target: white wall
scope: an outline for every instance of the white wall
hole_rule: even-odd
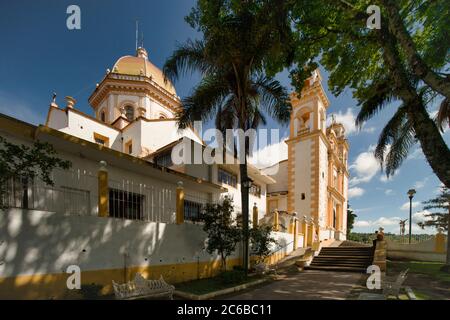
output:
[[[27,211],[19,209],[11,209],[0,214],[0,261],[4,262],[0,267],[0,278],[21,275],[56,273],[65,273],[67,266],[74,264],[79,265],[82,271],[109,269],[119,269],[124,267],[124,254],[127,253],[127,267],[153,265],[165,265],[203,261],[212,261],[218,259],[217,255],[210,255],[204,249],[205,234],[202,230],[200,225],[186,223],[181,225],[127,220],[89,216],[62,215],[57,213],[37,211]]]
[[[275,180],[276,182],[267,186],[268,188],[268,192],[270,193],[274,192],[287,191],[288,189],[288,171],[287,169],[288,165],[288,161],[283,161],[270,167],[263,169],[262,171],[267,174]],[[277,168],[278,165],[278,170]]]
[[[301,216],[306,215],[308,218],[311,214],[311,168],[311,149],[312,141],[309,139],[298,142],[294,145],[295,151],[295,183],[294,206],[296,212]],[[305,193],[305,198],[303,201],[301,198],[301,193]],[[290,189],[289,192],[293,192]]]
[[[412,244],[407,244],[397,243],[386,239],[387,251],[387,258],[396,259],[405,259],[419,261],[425,261],[446,262],[446,252],[436,252],[435,247],[436,246],[435,237],[432,238],[423,242]]]
[[[319,226],[325,229],[327,221],[327,211],[328,193],[327,189],[328,183],[328,151],[327,146],[321,138],[319,138],[319,199],[318,197],[319,205]]]
[[[52,120],[52,125],[49,124],[50,127],[56,129],[60,131],[80,138],[91,142],[95,142],[94,137],[94,132],[109,138],[109,144],[110,148],[118,151],[122,151],[122,146],[121,135],[120,131],[109,126],[100,123],[82,115],[69,109],[68,111],[68,120],[67,127],[61,128],[56,124]]]

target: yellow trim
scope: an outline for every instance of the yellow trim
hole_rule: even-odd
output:
[[[257,206],[253,206],[253,227],[259,226],[258,225],[259,218],[258,213],[258,208]]]
[[[180,186],[178,186],[176,190],[176,222],[177,224],[181,224],[184,223],[184,188]]]
[[[21,137],[28,139],[34,139],[36,132],[36,126],[27,123],[22,121],[0,113],[0,131],[2,131]]]
[[[96,143],[105,147],[108,147],[109,149],[109,138],[100,134],[99,134],[95,132],[93,134],[94,138],[94,142],[97,138],[99,140],[103,140],[104,142],[104,144],[101,144],[96,142]]]
[[[437,233],[435,237],[435,252],[439,253],[443,253],[446,252],[446,247],[445,242],[446,238],[444,234],[440,233]]]
[[[131,280],[138,271],[145,277],[149,279],[158,279],[161,274],[168,283],[176,283],[215,276],[221,271],[220,259],[211,261],[186,263],[182,264],[159,265],[145,266],[136,266],[125,268],[81,271],[81,283],[85,285],[95,284],[103,287],[101,291],[102,294],[109,294],[113,293],[112,284],[112,280],[121,283]],[[64,273],[54,273],[52,274],[42,274],[22,275],[14,277],[8,277],[0,278],[0,299],[41,299],[64,298],[65,294],[69,294],[66,284],[67,278],[71,275]],[[227,269],[240,265],[240,259],[236,258],[227,260]],[[77,289],[72,291],[76,293]]]
[[[99,170],[98,175],[98,216],[101,217],[107,217],[108,215],[108,203],[109,197],[108,192],[109,194],[108,181],[108,172],[105,170]]]
[[[112,281],[113,280],[119,283],[123,283],[132,279],[137,272],[141,273],[146,279],[158,279],[161,274],[166,282],[173,284],[193,280],[213,277],[220,273],[221,269],[221,263],[219,258],[211,261],[194,262],[178,264],[135,266],[123,268],[81,271],[81,286],[94,284],[102,286],[100,294],[113,294]],[[21,275],[13,277],[0,277],[0,299],[20,299],[24,300],[39,299],[56,299],[71,298],[79,292],[78,290],[68,290],[66,282],[70,275],[65,273],[53,273],[51,274],[41,274]],[[266,262],[271,265],[289,255],[282,251],[280,251],[268,257]],[[240,266],[241,262],[239,258],[227,259],[227,269],[231,269],[235,266]],[[255,256],[250,259],[255,261]]]
[[[126,153],[131,155],[133,152],[133,143],[131,138],[130,140],[127,140],[129,141],[125,143],[125,151],[124,149],[125,153]],[[131,145],[131,151],[130,153],[129,148]]]
[[[274,223],[273,230],[277,232],[278,230],[279,232],[279,214],[277,210],[275,210],[274,213]]]

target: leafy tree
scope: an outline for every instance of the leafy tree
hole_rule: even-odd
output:
[[[354,212],[351,208],[348,202],[347,204],[347,237],[351,232],[351,231],[353,228],[354,222],[357,215],[352,212]]]
[[[0,194],[7,196],[0,197],[0,207],[5,208],[8,206],[7,197],[9,191],[8,184],[11,179],[20,179],[23,191],[22,207],[28,208],[28,184],[35,178],[39,178],[48,185],[55,185],[51,178],[51,172],[56,168],[68,169],[71,165],[70,161],[60,159],[56,156],[56,152],[50,143],[42,143],[38,141],[34,142],[33,146],[18,145],[11,143],[0,137]]]
[[[322,0],[312,1],[304,0],[294,1],[286,0],[291,8],[291,15],[296,33],[295,59],[298,67],[292,71],[293,81],[297,88],[301,88],[304,80],[319,61],[330,73],[329,86],[334,94],[338,95],[350,87],[361,108],[357,118],[357,124],[361,125],[388,105],[400,104],[391,120],[387,123],[380,136],[375,154],[386,170],[387,176],[392,175],[406,157],[409,149],[418,141],[428,162],[437,176],[446,186],[450,188],[450,151],[443,138],[438,127],[427,111],[434,101],[442,100],[438,121],[440,126],[448,119],[450,75],[446,71],[448,64],[449,41],[443,39],[448,38],[449,12],[450,5],[449,1],[403,0],[399,1],[387,0],[370,1],[364,0]],[[365,11],[369,5],[378,5],[381,9],[381,29],[368,29],[366,24],[369,16]]]
[[[442,186],[441,192],[438,196],[434,198],[422,203],[426,205],[422,208],[425,210],[433,210],[433,212],[429,214],[425,214],[424,216],[432,219],[422,222],[417,223],[423,228],[428,227],[442,228],[444,230],[448,231],[449,227],[449,214],[450,206],[449,208],[450,193],[450,189]]]
[[[285,12],[286,8],[281,0],[247,1],[226,0],[218,1],[199,0],[186,20],[194,28],[203,35],[201,40],[189,40],[178,47],[164,65],[163,70],[165,76],[175,82],[181,73],[199,71],[203,78],[190,95],[183,100],[183,109],[178,116],[180,128],[185,128],[197,120],[208,120],[215,118],[217,129],[240,129],[244,131],[255,129],[261,124],[266,123],[266,114],[283,123],[289,122],[291,108],[286,90],[272,76],[287,58],[284,53],[289,51],[284,49],[289,42],[290,22]],[[244,244],[243,257],[244,268],[247,272],[248,266],[249,238],[249,189],[242,186],[241,193]],[[247,163],[250,141],[246,137],[241,145],[239,169],[241,186],[248,181]]]
[[[418,224],[423,228],[427,226],[430,226],[438,228],[442,228],[447,231],[447,252],[446,263],[442,269],[443,271],[450,272],[450,189],[446,187],[442,187],[440,195],[435,198],[429,200],[424,202],[424,209],[429,210],[435,211],[424,216],[430,217],[432,219],[421,223]]]
[[[251,250],[252,254],[258,257],[257,263],[263,262],[269,257],[272,252],[271,248],[273,244],[277,244],[277,242],[271,235],[273,227],[272,225],[266,225],[262,225],[254,227],[250,230],[250,236]]]
[[[208,239],[206,251],[211,254],[217,251],[221,257],[222,269],[224,272],[226,269],[226,258],[234,252],[237,244],[241,239],[241,231],[237,226],[232,214],[234,209],[233,200],[228,197],[225,197],[221,204],[207,204],[205,209],[202,214],[202,218],[204,222],[203,230],[207,233]]]

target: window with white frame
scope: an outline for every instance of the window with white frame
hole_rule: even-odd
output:
[[[218,181],[221,183],[226,184],[235,188],[237,187],[237,175],[234,174],[220,168],[218,170]]]

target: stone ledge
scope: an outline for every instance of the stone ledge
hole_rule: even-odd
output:
[[[216,291],[201,295],[198,295],[182,291],[176,290],[174,291],[174,295],[188,300],[207,300],[218,296],[227,294],[235,292],[241,291],[250,287],[256,285],[263,283],[269,280],[268,278],[264,278],[266,279],[261,279],[247,283],[243,284],[237,286]]]

